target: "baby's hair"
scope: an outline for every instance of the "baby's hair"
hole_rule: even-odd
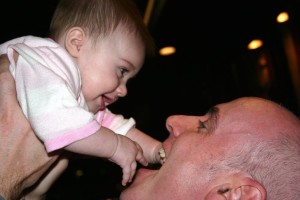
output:
[[[155,46],[153,39],[146,25],[144,24],[142,16],[138,7],[132,0],[60,0],[54,13],[50,24],[49,35],[53,40],[58,41],[59,38],[62,37],[67,30],[73,27],[81,27],[91,39],[96,41],[99,38],[104,37],[110,34],[121,24],[126,26],[131,31],[140,36],[145,45],[147,55],[153,55]]]

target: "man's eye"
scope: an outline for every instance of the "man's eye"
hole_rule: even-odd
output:
[[[199,121],[198,125],[199,123],[198,129],[206,129],[207,128],[205,124],[206,123],[199,120]]]

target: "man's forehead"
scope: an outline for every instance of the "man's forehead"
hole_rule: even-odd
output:
[[[219,110],[220,119],[221,121],[225,121],[226,123],[239,122],[243,122],[258,121],[261,117],[265,117],[269,114],[271,114],[267,111],[270,110],[272,106],[270,108],[268,101],[265,101],[259,98],[245,97],[244,97],[229,102],[216,105],[216,106]]]
[[[261,98],[255,97],[242,97],[240,98],[239,98],[229,102],[217,105],[217,107],[219,107],[223,110],[231,110],[242,109],[246,111],[248,110],[252,111],[257,110],[261,110],[262,108],[266,108],[266,106],[271,105],[270,101]]]
[[[262,128],[266,127],[271,128],[271,127],[275,128],[279,128],[280,124],[282,126],[286,126],[286,124],[292,121],[294,125],[299,124],[299,120],[293,120],[295,117],[288,110],[276,103],[269,100],[264,99],[256,97],[240,98],[230,102],[218,105],[217,106],[220,111],[220,120],[222,124],[222,127],[228,127],[232,129],[234,125],[235,127],[246,128],[250,129],[259,127]]]

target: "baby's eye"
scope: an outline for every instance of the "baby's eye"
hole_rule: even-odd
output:
[[[123,67],[121,67],[120,70],[120,74],[122,78],[126,75],[126,73],[130,72],[129,71],[129,70]]]

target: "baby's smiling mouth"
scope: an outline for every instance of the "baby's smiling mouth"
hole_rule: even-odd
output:
[[[100,106],[99,110],[105,110],[106,106],[105,104],[104,97],[101,98]]]
[[[101,97],[101,101],[99,110],[105,110],[105,108],[109,105],[113,103],[113,100],[108,97],[104,95],[102,96]]]
[[[118,100],[118,98],[111,97],[104,95],[103,94],[103,99],[105,103],[106,107],[107,106],[114,103],[114,102]]]

